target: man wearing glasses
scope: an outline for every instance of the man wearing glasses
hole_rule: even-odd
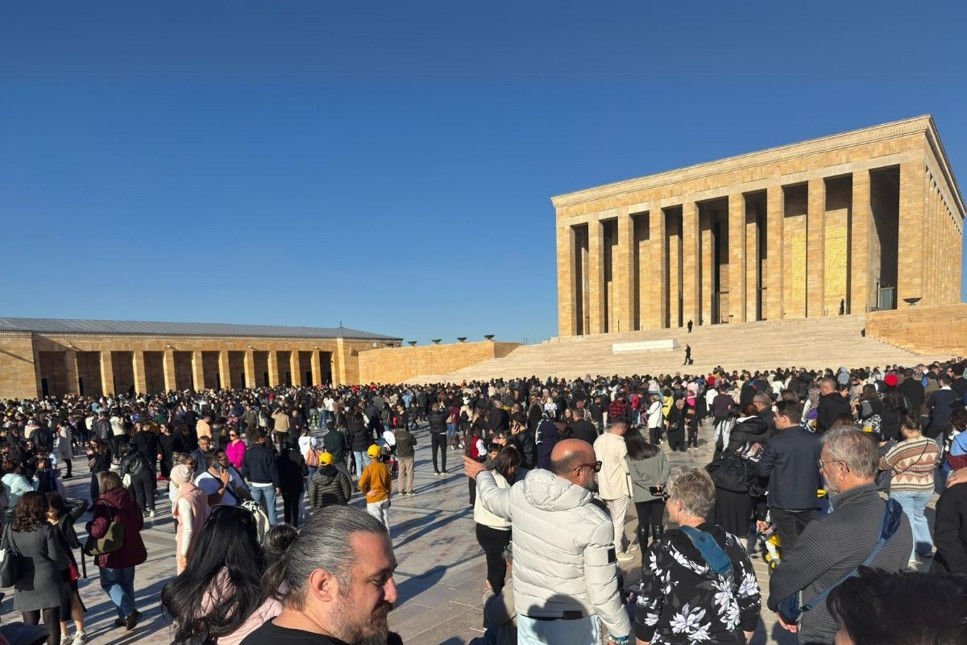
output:
[[[630,642],[631,624],[620,599],[613,525],[604,505],[593,497],[591,490],[601,463],[588,443],[578,438],[557,442],[550,455],[551,470],[536,469],[510,488],[498,488],[491,473],[486,472],[483,465],[470,458],[464,458],[466,475],[477,481],[477,490],[482,505],[487,511],[512,522],[514,541],[513,589],[518,620],[518,642],[522,644],[588,645],[600,643],[601,624],[607,627],[609,643],[622,644]]]
[[[867,434],[855,428],[839,428],[826,432],[821,439],[822,447],[817,466],[826,483],[833,512],[806,525],[792,549],[783,552],[781,562],[770,579],[769,608],[776,611],[783,600],[801,591],[801,603],[808,603],[857,567],[870,555],[880,535],[884,505],[873,482],[880,459],[876,446]],[[799,634],[801,643],[833,643],[838,628],[823,601],[810,610],[803,613],[800,624],[788,623],[779,615],[779,624],[788,631]],[[908,519],[903,514],[899,528],[869,565],[892,573],[904,569],[912,549],[912,534]]]

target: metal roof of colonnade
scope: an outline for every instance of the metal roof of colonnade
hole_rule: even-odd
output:
[[[343,338],[348,339],[398,341],[402,338],[341,327],[334,328],[298,327],[267,325],[252,325],[217,323],[200,323],[133,321],[34,318],[0,318],[0,332],[7,331],[31,332],[53,334],[153,335],[162,336],[202,336],[296,338]]]

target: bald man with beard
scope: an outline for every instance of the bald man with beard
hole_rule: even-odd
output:
[[[464,459],[466,475],[476,480],[479,499],[485,510],[512,522],[514,556],[513,589],[518,621],[518,642],[522,644],[554,643],[560,645],[589,645],[599,643],[602,623],[607,629],[610,643],[621,644],[630,642],[631,624],[620,599],[613,527],[605,506],[590,492],[600,465],[591,446],[581,439],[567,439],[556,444],[550,455],[551,470],[536,469],[529,472],[525,479],[508,488],[499,488],[491,473],[485,471],[483,465],[469,458]]]

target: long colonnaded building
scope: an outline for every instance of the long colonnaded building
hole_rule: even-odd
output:
[[[896,309],[904,301],[920,307],[956,304],[960,301],[962,242],[965,206],[932,117],[923,116],[574,192],[551,198],[556,210],[559,334],[563,337],[699,325],[826,316]]]
[[[0,398],[31,398],[69,394],[102,395],[132,391],[151,394],[169,390],[271,387],[286,385],[354,384],[359,382],[359,353],[370,349],[401,346],[403,339],[351,329],[222,324],[15,318],[0,318]]]

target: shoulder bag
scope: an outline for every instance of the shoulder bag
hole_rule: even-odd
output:
[[[728,555],[709,533],[687,526],[677,527],[688,537],[712,570],[717,574],[731,581],[733,577],[733,568],[731,560]]]
[[[21,555],[14,545],[12,540],[10,524],[7,524],[0,539],[0,587],[8,588],[14,586],[19,578],[21,568]]]
[[[116,509],[112,509],[105,504],[105,508],[109,508],[113,514],[108,527],[104,535],[100,538],[95,538],[91,535],[88,536],[83,551],[87,555],[94,557],[119,550],[122,547],[124,538],[124,525],[118,519],[118,513]]]
[[[810,610],[826,599],[830,592],[848,579],[857,575],[860,567],[866,567],[870,565],[882,549],[895,534],[899,527],[903,513],[900,504],[895,500],[889,499],[884,502],[884,508],[879,539],[868,557],[857,567],[831,585],[826,588],[810,601],[802,605],[801,600],[801,590],[779,602],[778,612],[785,623],[790,624],[798,624],[801,619],[803,613]]]

